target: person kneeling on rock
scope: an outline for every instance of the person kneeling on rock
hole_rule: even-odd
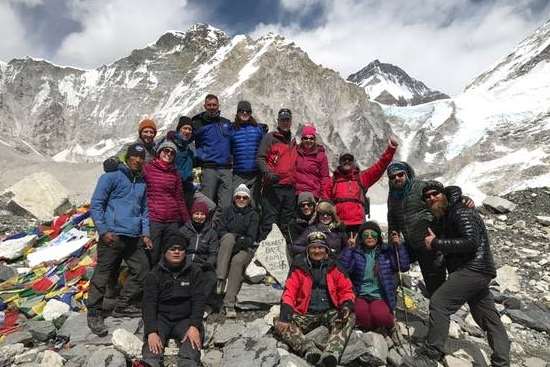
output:
[[[200,353],[204,332],[202,320],[206,298],[204,290],[206,286],[200,267],[190,261],[186,261],[186,240],[179,233],[173,233],[166,242],[164,247],[165,251],[162,259],[147,275],[144,282],[143,299],[143,315],[145,340],[142,350],[143,362],[152,367],[162,366],[164,348],[170,338],[174,338],[179,345],[179,352],[177,356],[177,366],[195,367],[200,365]]]
[[[326,242],[326,235],[321,232],[311,232],[308,237],[308,244],[305,254],[301,254],[296,257],[286,282],[282,297],[280,317],[275,326],[275,335],[290,346],[294,351],[304,356],[309,363],[327,367],[336,366],[342,354],[355,322],[355,317],[352,312],[355,297],[350,280],[333,259],[329,257],[330,250]],[[320,351],[314,342],[305,338],[304,334],[322,325],[328,327],[330,331],[329,339],[324,352]]]

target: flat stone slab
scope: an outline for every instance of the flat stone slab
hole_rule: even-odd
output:
[[[248,306],[256,306],[254,307],[269,309],[273,305],[279,304],[282,296],[282,289],[278,289],[261,284],[251,284],[243,283],[240,291],[237,297],[237,307],[244,309]]]

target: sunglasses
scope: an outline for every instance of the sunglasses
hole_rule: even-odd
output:
[[[247,200],[250,198],[247,196],[236,195],[234,198],[237,200]]]
[[[390,180],[394,180],[396,178],[401,178],[405,176],[405,172],[399,172],[394,174],[388,175],[388,177]]]
[[[167,155],[174,155],[175,157],[176,152],[171,149],[165,148],[166,149],[162,149],[161,152]]]
[[[310,202],[302,202],[304,203],[300,203],[299,206],[303,208],[308,207],[312,208],[313,206],[314,208],[315,204]]]
[[[332,217],[332,214],[328,212],[323,212],[318,214],[322,217]]]
[[[302,137],[301,140],[304,141],[314,141],[315,139],[315,137],[313,136],[310,136],[306,137]]]
[[[167,250],[170,251],[174,252],[176,251],[181,252],[185,251],[185,249],[179,246],[173,246],[175,247],[171,247]]]
[[[362,232],[362,238],[365,239],[369,238],[369,237],[374,239],[378,239],[379,237],[379,233],[375,231],[366,230]]]
[[[433,191],[428,192],[423,195],[425,201],[426,200],[431,199],[433,197],[437,197],[442,192],[438,191],[435,190]]]
[[[320,232],[314,232],[309,235],[308,236],[307,238],[309,242],[316,241],[324,241],[326,240],[326,236],[324,233]]]
[[[250,110],[244,110],[240,109],[242,110],[238,110],[238,113],[245,113],[250,114],[253,112]]]

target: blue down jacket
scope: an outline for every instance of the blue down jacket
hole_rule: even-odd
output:
[[[258,171],[256,163],[256,159],[258,148],[263,137],[267,131],[267,126],[263,124],[254,125],[250,124],[242,124],[239,128],[234,130],[231,139],[231,149],[233,157],[233,169],[234,173],[254,173]]]
[[[112,232],[118,235],[133,237],[149,236],[149,215],[146,197],[146,185],[142,175],[133,175],[127,166],[120,163],[116,171],[104,173],[99,179],[91,200],[91,206],[90,211],[99,235],[103,235],[107,232]]]
[[[213,118],[209,118],[204,112],[193,117],[192,121],[193,127],[193,133],[196,150],[195,154],[198,165],[204,167],[220,167],[231,168],[231,152],[230,141],[233,130],[230,121],[218,115]]]

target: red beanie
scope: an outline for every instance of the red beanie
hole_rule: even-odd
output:
[[[302,130],[302,136],[316,136],[316,129],[312,124],[310,125],[305,125]]]
[[[157,127],[155,123],[152,119],[143,119],[139,124],[138,129],[138,133],[141,134],[142,130],[146,128],[150,128],[157,132]]]
[[[193,202],[191,213],[199,212],[202,213],[207,216],[208,216],[209,209],[208,211],[208,205],[203,201],[198,200]]]

